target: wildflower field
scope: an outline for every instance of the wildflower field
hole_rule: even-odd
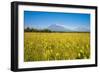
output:
[[[85,33],[81,32],[83,33],[78,33],[74,32],[76,33],[70,32],[71,33],[65,32],[61,33],[57,32],[47,33],[49,32],[24,32],[24,60],[25,62],[32,61],[43,61],[58,60],[68,60],[83,59],[89,59],[90,57],[90,33],[86,33],[84,32]]]

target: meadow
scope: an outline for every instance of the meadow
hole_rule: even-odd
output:
[[[69,33],[68,32],[64,33],[61,33],[57,32],[53,33],[52,31],[52,33],[44,32],[24,32],[24,60],[25,62],[34,61],[43,61],[58,60],[68,60],[83,59],[89,59],[90,57],[90,33],[71,33],[73,32]]]

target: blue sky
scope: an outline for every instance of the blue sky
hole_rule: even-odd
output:
[[[90,14],[76,13],[67,13],[53,12],[44,12],[30,11],[24,11],[24,27],[30,27],[39,29],[43,29],[46,28],[51,25],[57,24],[65,27],[70,29],[81,28],[79,29],[83,28],[84,29],[85,28],[89,30],[90,30]]]

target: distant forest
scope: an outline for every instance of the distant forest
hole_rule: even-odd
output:
[[[77,33],[91,33],[89,32],[84,32],[80,31],[82,32],[76,31],[52,31],[48,29],[40,29],[42,30],[33,28],[26,27],[28,28],[24,28],[24,32],[56,32],[63,33],[67,32],[74,33],[72,32]]]
[[[26,32],[55,32],[50,30],[48,29],[44,29],[38,30],[40,29],[30,28],[28,27],[23,30]]]

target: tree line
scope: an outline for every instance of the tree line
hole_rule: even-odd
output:
[[[38,30],[40,29],[30,28],[28,27],[23,30],[26,32],[52,32],[52,31],[48,29],[44,29]]]

